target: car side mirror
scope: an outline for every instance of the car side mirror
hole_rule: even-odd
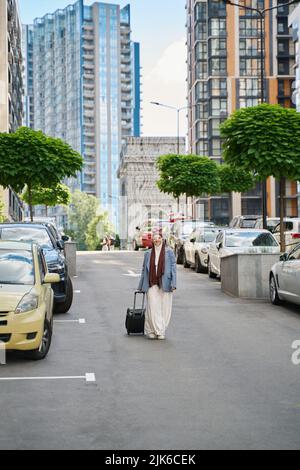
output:
[[[60,240],[57,241],[57,246],[60,250],[64,250],[64,241]]]
[[[222,247],[222,243],[220,242],[216,244],[216,247],[219,251]]]
[[[63,235],[61,239],[63,240],[61,241],[68,242],[70,240],[69,236]]]
[[[195,243],[196,242],[196,238],[192,238],[190,241],[192,242],[190,243]]]
[[[287,261],[289,256],[290,255],[286,252],[284,253],[280,256],[280,261]]]

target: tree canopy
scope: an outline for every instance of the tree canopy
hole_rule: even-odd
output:
[[[223,150],[223,157],[225,162],[235,167],[241,167],[248,171],[255,173],[260,181],[272,175],[278,179],[283,177],[292,180],[300,180],[300,113],[297,113],[295,109],[285,108],[278,105],[263,104],[258,106],[241,109],[234,112],[220,127],[221,131],[221,135],[224,140]]]
[[[71,198],[71,194],[69,188],[65,185],[60,183],[52,188],[36,187],[32,189],[31,200],[32,205],[43,205],[51,207],[57,205],[65,205],[67,206],[70,202]],[[28,187],[22,195],[22,199],[29,205],[29,198]]]
[[[36,131],[25,127],[21,127],[14,133],[0,133],[0,184],[6,189],[9,185],[17,192],[21,192],[27,184],[28,191],[28,198],[32,217],[32,207],[31,200],[33,188],[47,187],[51,187],[55,186],[67,177],[76,177],[78,173],[82,169],[83,161],[81,155],[60,139],[47,136],[40,131]]]
[[[219,188],[218,170],[216,164],[207,157],[192,155],[174,155],[173,154],[160,156],[157,162],[157,167],[160,173],[160,177],[157,183],[158,187],[161,191],[172,195],[177,198],[184,194],[189,197],[198,196],[208,194],[217,193]]]
[[[256,183],[256,180],[253,174],[248,171],[244,170],[243,168],[233,167],[227,164],[218,165],[218,169],[220,184],[219,193],[239,192],[243,192],[248,191],[254,188]]]

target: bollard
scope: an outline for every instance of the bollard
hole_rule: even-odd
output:
[[[64,251],[68,267],[69,276],[72,277],[76,276],[77,272],[76,267],[76,253],[77,249],[76,244],[75,242],[65,242],[64,247]]]

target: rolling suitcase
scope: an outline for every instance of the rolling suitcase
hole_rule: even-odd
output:
[[[144,308],[145,302],[145,293],[139,292],[135,292],[134,297],[134,304],[133,309],[128,308],[126,317],[126,321],[125,325],[128,335],[133,334],[144,334],[145,314],[146,309]],[[143,296],[142,308],[137,310],[136,305],[136,300],[137,294],[142,294]]]

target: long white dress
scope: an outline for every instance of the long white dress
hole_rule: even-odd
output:
[[[149,336],[149,335],[153,334],[157,336],[165,336],[167,327],[168,327],[171,317],[173,296],[172,292],[165,292],[156,285],[150,288],[147,295],[147,306],[145,318],[145,334]],[[156,273],[157,271],[159,258],[162,246],[158,247],[155,247],[155,261]]]

